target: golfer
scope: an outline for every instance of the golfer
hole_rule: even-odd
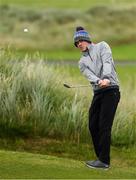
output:
[[[87,161],[86,164],[88,167],[95,168],[99,168],[108,169],[110,166],[110,153],[111,135],[111,131],[115,113],[120,99],[119,83],[116,72],[113,60],[112,55],[111,49],[107,43],[103,41],[96,44],[92,43],[89,33],[82,27],[77,27],[74,36],[74,45],[83,53],[79,62],[79,66],[80,70],[83,74],[88,79],[92,86],[94,94],[89,112],[89,128],[93,143],[97,159],[93,161]]]

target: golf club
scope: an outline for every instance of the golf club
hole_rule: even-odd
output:
[[[90,87],[90,85],[69,85],[65,83],[64,84],[63,83],[64,87],[69,88],[77,88],[86,87]]]

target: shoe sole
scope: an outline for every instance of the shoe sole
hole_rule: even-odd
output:
[[[89,168],[96,169],[105,170],[109,170],[110,167],[106,168],[98,167],[91,166],[87,164],[84,164]]]

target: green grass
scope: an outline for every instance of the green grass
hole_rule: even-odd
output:
[[[136,55],[135,51],[136,47],[136,44],[123,44],[125,45],[114,46],[112,47],[113,55],[114,59],[117,60],[136,60]]]
[[[127,45],[111,46],[114,60],[116,61],[117,60],[131,60],[136,61],[136,55],[135,51],[136,47],[136,44],[125,44]],[[61,50],[55,51],[46,51],[41,53],[46,57],[47,60],[53,59],[54,60],[73,60],[78,61],[80,59],[81,53],[78,49],[74,48],[76,49],[72,48],[74,49],[70,51]]]
[[[134,85],[136,80],[135,77],[136,79],[136,73],[135,75],[136,69],[136,65],[117,65],[117,70],[120,81],[122,84],[126,84],[132,81],[133,81]]]
[[[112,168],[107,171],[90,169],[86,167],[85,166],[83,161],[80,161],[71,159],[63,158],[52,156],[36,154],[22,152],[4,151],[0,151],[0,160],[1,164],[0,169],[0,178],[9,179],[13,178],[16,179],[29,179],[33,178],[44,179],[48,178],[49,179],[62,179],[72,179],[76,178],[81,179],[79,178],[88,179],[96,178],[107,179],[115,179],[113,178],[122,179],[132,179],[130,178],[135,179],[136,178],[136,174],[135,170],[136,168],[135,157],[136,159],[135,152],[134,154],[135,149],[130,150],[125,152],[115,148],[114,152],[115,156],[113,160],[112,161]]]
[[[13,54],[14,53],[18,56],[24,57],[27,54],[31,56],[34,56],[34,54],[38,54],[43,57],[45,61],[53,61],[58,62],[56,61],[60,62],[63,61],[63,62],[68,60],[69,61],[79,61],[81,54],[78,50],[73,47],[73,50],[70,51],[61,49],[55,50],[51,50],[47,51],[49,50],[35,49],[23,49],[13,50]]]
[[[117,0],[99,0],[83,0],[85,1],[79,0],[72,0],[68,1],[60,0],[45,0],[47,1],[39,0],[38,1],[36,0],[19,0],[1,0],[0,3],[3,4],[9,4],[20,5],[18,6],[23,5],[28,7],[28,6],[32,7],[31,6],[38,8],[36,7],[51,8],[61,8],[63,9],[72,8],[84,10],[88,9],[90,7],[98,5],[106,4],[115,5],[117,3],[119,4],[117,5],[129,5],[131,1],[131,5],[136,4],[135,0],[127,1],[129,0],[122,1],[124,0],[120,0],[117,2]]]
[[[50,61],[50,60],[57,61],[68,61],[66,60],[72,61],[76,61],[78,62],[82,53],[76,48],[71,43],[71,50],[65,50],[61,49],[55,50],[54,48],[54,50],[32,49],[23,49],[13,50],[14,53],[23,57],[26,53],[32,56],[37,53],[43,57],[44,57],[45,60]],[[114,46],[111,45],[112,52],[114,60],[129,61],[136,61],[136,55],[135,51],[136,47],[136,44],[128,44],[124,45],[120,45]]]

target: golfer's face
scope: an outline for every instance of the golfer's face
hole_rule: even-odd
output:
[[[88,42],[84,41],[78,41],[77,44],[77,46],[82,52],[87,50],[88,44]]]

